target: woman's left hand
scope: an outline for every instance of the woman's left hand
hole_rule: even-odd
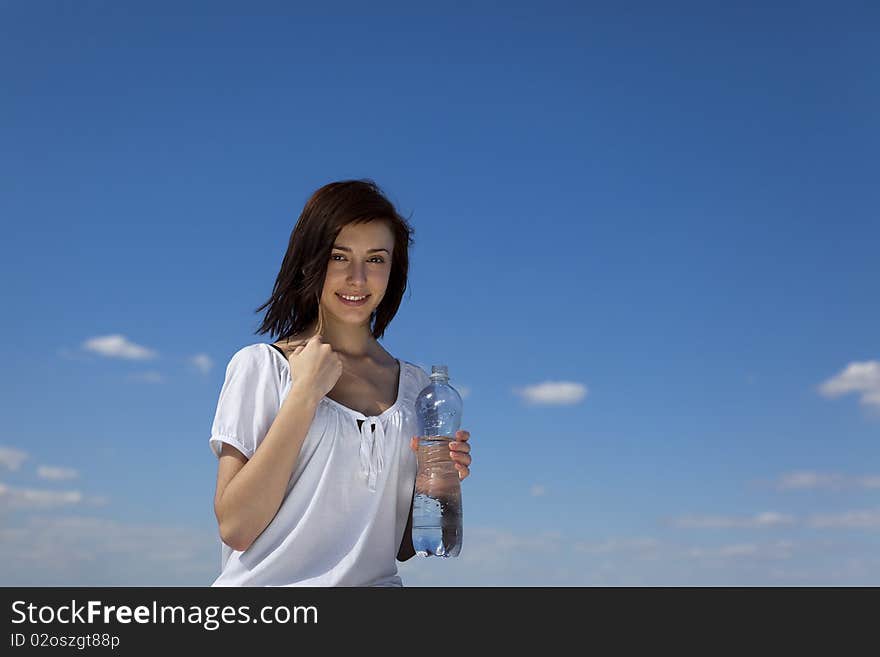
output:
[[[472,458],[470,455],[470,446],[467,441],[470,439],[470,433],[465,430],[458,430],[455,436],[457,440],[449,442],[450,453],[450,457],[454,462],[459,475],[460,481],[469,476],[469,467],[472,462]],[[414,452],[418,452],[418,436],[411,437],[410,447]]]

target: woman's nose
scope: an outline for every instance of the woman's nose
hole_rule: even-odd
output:
[[[348,277],[350,281],[357,282],[361,282],[366,280],[366,270],[364,265],[355,262],[349,270]]]

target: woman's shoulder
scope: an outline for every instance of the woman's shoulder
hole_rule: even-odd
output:
[[[270,354],[273,348],[270,343],[260,342],[255,342],[239,347],[232,355],[230,360],[251,360],[255,359],[260,360],[265,360],[265,355]]]
[[[422,366],[414,362],[400,358],[402,359],[398,359],[401,365],[402,373],[404,368],[409,372],[413,379],[419,384],[423,386],[427,384],[431,379]]]
[[[237,349],[231,356],[228,361],[227,370],[231,368],[249,370],[272,369],[277,367],[281,360],[286,360],[275,348],[271,343],[263,342],[258,342],[245,345]]]

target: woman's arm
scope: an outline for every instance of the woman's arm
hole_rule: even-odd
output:
[[[232,446],[224,444],[220,460],[214,506],[222,541],[234,549],[244,551],[251,545],[273,519],[282,502],[303,443],[313,420],[321,398],[314,386],[303,380],[292,385],[264,439],[249,461]]]

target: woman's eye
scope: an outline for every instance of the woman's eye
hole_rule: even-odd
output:
[[[372,262],[374,261],[380,264],[384,262],[384,258],[377,256],[374,257],[369,260]],[[341,258],[343,259],[346,257],[340,254],[333,254],[332,256],[331,254],[331,259]]]

